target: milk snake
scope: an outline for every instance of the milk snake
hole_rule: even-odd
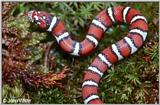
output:
[[[120,60],[126,57],[127,57],[137,51],[142,45],[146,38],[147,34],[148,27],[146,18],[137,10],[127,6],[126,7],[122,6],[114,6],[116,7],[111,7],[100,12],[92,22],[90,26],[87,34],[85,39],[81,42],[78,42],[72,39],[66,29],[63,23],[60,19],[60,18],[56,16],[52,16],[48,13],[43,11],[30,11],[26,14],[31,22],[35,23],[42,29],[52,33],[52,34],[56,39],[58,43],[64,51],[72,55],[78,56],[82,56],[87,55],[93,51],[97,46],[99,41],[103,38],[103,33],[110,27],[114,24],[116,23],[120,24],[125,23],[129,24],[129,33],[124,38],[120,40],[116,43],[106,48],[96,57],[92,63],[85,72],[84,75],[84,80],[82,86],[82,94],[84,101],[85,104],[99,104],[103,103],[97,94],[98,92],[98,84],[103,74],[111,65]]]

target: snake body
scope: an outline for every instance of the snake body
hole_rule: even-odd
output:
[[[40,27],[45,30],[52,33],[52,34],[56,39],[58,43],[64,51],[72,55],[78,56],[82,56],[90,54],[97,46],[99,41],[103,38],[103,33],[110,27],[114,24],[116,23],[120,24],[124,23],[129,24],[129,33],[124,38],[120,40],[108,47],[103,50],[93,61],[86,71],[85,70],[84,77],[82,87],[82,93],[83,99],[85,104],[99,104],[103,103],[97,94],[98,92],[98,84],[103,74],[111,65],[120,60],[126,57],[127,57],[135,52],[142,46],[144,41],[145,41],[147,34],[148,27],[146,18],[137,10],[127,6],[128,7],[120,6],[115,6],[101,11],[92,22],[90,26],[87,34],[85,39],[81,42],[78,42],[72,39],[66,29],[65,26],[58,16],[51,16],[49,13],[41,11],[31,11],[27,14],[31,22],[37,23],[36,24]]]

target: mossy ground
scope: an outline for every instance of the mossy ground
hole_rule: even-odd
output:
[[[55,39],[47,33],[36,28],[30,24],[26,17],[22,16],[25,12],[32,10],[40,10],[47,11],[52,14],[60,17],[65,24],[67,29],[70,33],[74,39],[80,41],[84,39],[88,29],[89,25],[96,15],[103,9],[113,6],[119,5],[130,6],[139,10],[147,19],[149,27],[148,35],[143,47],[140,48],[139,51],[134,54],[128,58],[120,61],[112,66],[105,74],[101,80],[99,90],[99,95],[104,102],[112,104],[115,103],[135,103],[158,103],[159,101],[158,97],[159,93],[158,87],[159,85],[159,80],[158,76],[159,72],[159,57],[158,53],[159,49],[159,28],[158,24],[159,19],[158,15],[159,3],[157,2],[133,2],[84,2],[47,2],[45,3],[41,2],[37,3],[33,2],[17,2],[16,4],[8,14],[8,19],[1,22],[6,22],[6,26],[10,28],[15,28],[19,31],[18,37],[23,40],[24,49],[28,48],[32,52],[30,56],[28,56],[28,63],[36,65],[37,69],[41,71],[46,70],[43,66],[44,52],[41,47],[41,44],[53,41],[54,43]],[[70,70],[66,78],[61,81],[65,87],[63,89],[55,87],[49,89],[43,88],[39,88],[27,87],[21,85],[23,84],[16,79],[13,87],[7,84],[3,84],[3,91],[2,98],[5,99],[15,98],[13,99],[22,98],[27,98],[31,99],[31,103],[69,103],[73,104],[78,103],[83,103],[81,91],[81,87],[83,78],[83,72],[89,65],[93,60],[103,49],[127,35],[128,29],[126,25],[117,26],[111,27],[111,29],[105,33],[103,40],[99,44],[99,45],[93,53],[86,57],[74,57],[69,55],[62,51],[58,44],[56,42],[51,51],[53,57],[55,57],[55,66],[49,71],[57,71],[61,70],[63,66],[67,65],[70,69]]]

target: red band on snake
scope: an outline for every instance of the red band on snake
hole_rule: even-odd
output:
[[[120,40],[116,43],[106,48],[96,57],[92,63],[85,72],[84,75],[84,80],[82,86],[82,91],[83,99],[85,104],[98,104],[103,103],[97,94],[98,92],[98,84],[105,71],[114,63],[126,57],[127,57],[135,52],[142,46],[144,41],[145,41],[147,34],[148,27],[146,18],[137,10],[130,7],[118,6],[114,7],[111,7],[100,12],[92,22],[90,26],[87,34],[85,39],[81,42],[78,42],[72,39],[66,29],[64,24],[60,19],[59,17],[55,16],[51,16],[49,13],[41,11],[31,11],[27,13],[28,17],[29,17],[30,21],[36,23],[39,27],[52,33],[52,34],[56,39],[58,43],[64,51],[72,55],[78,56],[82,56],[90,54],[96,47],[98,43],[103,37],[104,32],[115,23],[121,24],[124,23],[129,24],[129,33],[124,38]]]

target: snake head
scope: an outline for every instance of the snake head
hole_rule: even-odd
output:
[[[52,17],[49,13],[42,11],[30,11],[26,13],[27,17],[29,18],[30,22],[34,23],[40,27],[40,28],[45,30],[46,29],[48,28],[51,23],[52,19]]]

